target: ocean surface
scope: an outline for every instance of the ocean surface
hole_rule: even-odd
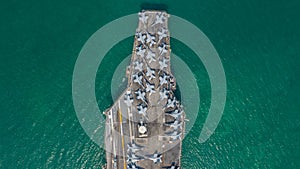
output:
[[[278,168],[293,169],[300,168],[300,20],[300,1],[259,0],[245,1],[232,0],[188,1],[170,0],[158,1],[103,1],[99,0],[85,1],[61,1],[55,0],[1,1],[0,10],[0,121],[0,168],[6,169],[25,168],[100,168],[105,162],[105,151],[91,140],[84,131],[77,118],[72,99],[72,77],[75,63],[81,49],[90,36],[100,28],[111,21],[120,17],[138,12],[143,8],[153,8],[166,9],[170,14],[179,16],[194,24],[206,34],[218,52],[225,71],[227,83],[227,98],[224,113],[217,129],[207,142],[200,144],[198,138],[208,113],[210,105],[211,91],[209,77],[203,64],[187,46],[175,39],[171,39],[172,52],[179,56],[190,68],[196,80],[201,98],[197,119],[191,130],[183,140],[182,169],[219,168]],[[109,51],[98,69],[95,90],[99,107],[103,111],[111,106],[113,102],[111,94],[111,81],[115,68],[132,52],[133,36],[120,42]]]

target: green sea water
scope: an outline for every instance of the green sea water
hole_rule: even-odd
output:
[[[217,50],[224,67],[227,81],[227,99],[223,117],[216,131],[207,142],[200,144],[198,138],[209,110],[211,89],[208,75],[202,63],[190,49],[179,41],[171,39],[172,52],[181,57],[193,72],[200,90],[201,102],[196,123],[183,141],[182,169],[215,168],[300,168],[300,18],[300,2],[296,0],[283,1],[275,0],[258,0],[246,1],[230,0],[226,1],[218,0],[203,1],[199,0],[185,1],[174,0],[154,1],[103,1],[99,0],[85,1],[59,1],[55,0],[27,1],[1,1],[0,10],[0,95],[0,168],[6,169],[23,168],[99,168],[105,163],[105,152],[86,135],[76,116],[72,100],[72,78],[74,66],[80,50],[89,37],[101,27],[117,18],[140,11],[141,7],[146,8],[158,7],[167,9],[170,14],[179,16],[193,23],[206,34]],[[109,51],[101,64],[97,74],[95,90],[99,107],[102,111],[111,106],[113,102],[110,91],[110,84],[114,71],[120,62],[132,52],[133,37],[122,41]]]

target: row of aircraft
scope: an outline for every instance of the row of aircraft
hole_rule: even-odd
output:
[[[151,95],[156,92],[155,89],[155,85],[149,81],[156,78],[154,69],[147,67],[147,72],[146,70],[145,76],[147,77],[145,80],[144,75],[143,71],[132,75],[132,81],[142,87],[135,91],[136,97],[138,100],[142,100],[143,102],[147,102],[146,98],[145,97],[146,93],[150,93],[148,94]],[[172,76],[169,75],[165,73],[163,73],[159,78],[159,87],[162,86],[162,90],[160,90],[160,100],[167,99],[169,98],[170,88],[175,88],[175,83]],[[127,104],[133,102],[125,99],[125,101],[127,105],[130,106],[130,104]],[[141,64],[136,64],[137,66]]]
[[[153,52],[153,50],[149,48],[150,49],[147,49],[142,45],[136,47],[136,52],[137,56],[140,56],[142,58],[146,57],[147,60],[149,60],[149,63],[155,62],[156,61],[155,52]],[[165,53],[166,55],[169,51],[169,45],[165,44],[167,43],[163,43],[158,46],[158,54],[159,52],[160,56],[164,56]],[[151,43],[149,43],[151,47],[152,46]],[[139,38],[138,39],[139,41]]]
[[[151,25],[152,26],[160,24],[163,24],[167,18],[166,17],[163,13],[157,13],[155,17],[155,19],[153,23],[151,23]],[[146,25],[150,24],[150,23],[148,23],[149,16],[145,13],[144,12],[140,12],[139,15],[139,19],[143,24],[143,25],[147,26]]]
[[[143,150],[144,148],[143,146],[139,145],[134,142],[128,144],[127,159],[127,164],[128,162],[127,168],[130,169],[143,169],[143,168],[135,164],[139,161],[142,160],[146,160],[146,159],[150,160],[155,164],[161,163],[162,161],[162,154],[157,152],[157,151],[154,153],[150,155],[143,155],[145,156],[136,155],[137,152]],[[164,166],[161,168],[172,169],[179,169],[179,166],[175,165],[175,162],[171,162],[173,163],[169,166]]]
[[[132,64],[134,64],[134,69],[138,72],[132,75],[132,80],[142,86],[145,86],[143,85],[143,81],[142,79],[144,75],[146,76],[148,81],[152,81],[151,80],[156,78],[155,73],[155,69],[152,68],[148,66],[146,67],[146,71],[144,71],[144,66],[143,62],[137,61],[136,61]],[[168,83],[168,80],[172,79],[173,77],[165,73],[162,73],[159,78],[160,82],[160,86],[161,86]],[[164,59],[160,61],[159,62],[160,69],[159,74],[161,71],[166,72],[164,71],[168,66],[169,59]]]
[[[138,168],[138,166],[136,164],[138,161],[147,159],[153,161],[154,164],[157,164],[162,162],[162,154],[157,152],[157,151],[154,153],[150,155],[149,155],[140,156],[136,155],[136,152],[143,150],[144,147],[136,144],[137,143],[131,142],[133,143],[128,144],[128,148],[127,157],[128,168],[134,168],[134,167]]]
[[[171,162],[173,163],[169,166],[164,166],[161,168],[168,169],[177,169],[181,168],[174,163],[176,162]],[[131,163],[127,165],[127,168],[130,169],[145,169],[141,167],[136,165],[135,163]]]
[[[167,18],[166,17],[163,13],[157,13],[155,17],[155,19],[153,23],[148,23],[149,16],[145,13],[143,12],[139,12],[139,20],[144,24],[142,25],[146,25],[151,24],[151,28],[152,27],[159,24],[164,24]]]
[[[152,62],[156,62],[157,60],[155,52],[150,49],[147,49],[142,46],[137,46],[136,49],[136,55],[143,59],[147,60],[147,61],[150,65]],[[164,43],[159,46],[158,47],[158,53],[162,56],[163,56],[169,52],[169,45],[168,45]],[[159,67],[161,70],[165,70],[168,66],[169,59],[165,58],[167,57],[162,57],[159,61]],[[134,66],[135,70],[142,71],[143,69],[143,63],[137,60],[134,62],[135,68]]]
[[[175,125],[169,124],[169,125],[174,128],[178,129],[177,123],[176,123],[182,115],[183,112],[178,101],[173,96],[171,99],[170,94],[170,90],[163,88],[164,89],[160,91],[160,100],[167,99],[167,102],[165,106],[163,107],[165,111],[165,114],[170,116],[174,118],[175,119],[174,124]],[[138,105],[137,106],[138,114],[143,115],[147,120],[147,106],[148,101],[145,96],[147,91],[151,93],[156,91],[154,91],[154,86],[147,86],[147,87],[146,90],[142,90],[140,87],[135,93],[136,95],[136,99],[141,101],[143,102]],[[132,106],[132,105],[134,99],[130,91],[127,91],[125,95],[124,101],[125,103],[128,107]],[[173,111],[167,111],[171,109]],[[147,88],[150,88],[149,91]],[[146,84],[149,85],[151,84]]]
[[[155,85],[150,82],[156,78],[155,70],[148,66],[147,62],[138,61],[138,60],[133,62],[134,68],[136,73],[132,75],[132,81],[137,84],[141,87],[135,91],[127,91],[125,94],[124,101],[127,106],[132,106],[135,94],[135,99],[141,101],[137,106],[137,110],[140,115],[147,117],[148,101],[146,97],[146,93],[152,94],[156,92]],[[169,74],[164,73],[169,64],[169,59],[162,57],[162,59],[158,60],[159,66],[160,71],[164,71],[159,77],[159,87],[161,87],[160,93],[160,100],[167,99],[167,103],[164,108],[166,114],[171,116],[175,118],[174,122],[164,123],[175,131],[168,133],[164,133],[169,136],[174,140],[178,139],[182,134],[178,132],[182,127],[182,122],[178,120],[182,113],[181,109],[176,109],[180,103],[173,98],[172,100],[170,94],[171,93],[169,83],[172,78]],[[149,33],[145,33],[139,32],[136,34],[137,40],[139,44],[136,48],[136,54],[142,58],[147,60],[150,64],[157,61],[156,54],[149,48],[155,45],[158,45],[158,51],[159,55],[163,56],[169,52],[169,46],[163,40],[168,37],[168,33],[167,29],[162,26],[162,29],[157,32],[158,37]],[[143,146],[139,145],[133,141],[126,146],[128,147],[127,154],[127,169],[144,169],[136,164],[138,161],[145,160],[151,160],[155,164],[162,163],[162,154],[157,152],[157,151],[152,154],[148,155],[138,155],[137,152],[145,150]],[[156,15],[154,23],[148,23],[149,16],[143,12],[139,12],[139,18],[144,26],[150,25],[153,26],[158,24],[162,24],[166,21],[166,16],[161,13]],[[174,161],[168,166],[164,166],[161,168],[170,169],[179,169],[179,168]],[[140,121],[139,125],[145,125],[144,121]],[[175,109],[173,111],[166,111],[171,109]]]
[[[136,152],[143,150],[144,147],[135,143],[136,142],[131,142],[133,143],[128,144],[127,158],[127,162],[129,165],[128,169],[129,168],[132,167],[130,168],[138,167],[135,163],[141,160],[149,159],[150,160],[154,162],[155,164],[160,163],[162,162],[161,158],[162,156],[163,155],[156,152],[154,154],[142,156],[136,155]]]
[[[153,35],[148,32],[145,33],[139,32],[136,33],[136,38],[139,45],[136,48],[136,50],[140,56],[145,56],[142,54],[145,54],[147,48],[151,51],[150,47],[153,47],[154,45],[158,45],[159,53],[161,55],[168,52],[169,44],[168,46],[164,40],[165,39],[168,37],[168,33],[166,29],[162,28],[163,29],[157,32],[158,38],[158,40],[156,40],[156,35]]]
[[[182,123],[180,120],[183,113],[183,112],[179,103],[175,98],[176,97],[171,98],[169,97],[169,93],[163,95],[163,99],[168,99],[166,105],[164,106],[165,114],[174,118],[174,121],[172,122],[165,123],[166,126],[168,126],[174,130],[170,133],[166,133],[167,135],[171,137],[172,140],[177,140],[181,135],[181,133],[179,132],[174,132],[174,131],[178,131],[182,129]],[[148,108],[146,102],[147,104],[147,102],[144,96],[145,92],[141,93],[143,92],[139,89],[136,93],[137,95],[137,99],[144,101],[141,104],[137,105],[138,114],[142,115],[145,119],[149,119],[147,117],[147,112]],[[162,93],[166,93],[167,92],[166,88],[165,91]],[[141,123],[142,124],[143,124],[142,120]]]
[[[158,36],[156,39],[156,34],[151,34],[148,32],[138,32],[136,33],[136,37],[138,44],[136,48],[136,54],[142,58],[147,59],[148,63],[156,62],[157,60],[155,52],[150,47],[155,46],[153,45],[158,45],[158,54],[162,56],[170,51],[169,50],[169,45],[163,40],[165,39],[169,36],[167,30],[163,25],[161,29],[162,30],[158,30],[157,35]],[[164,13],[160,13],[156,15],[156,17],[155,21],[151,26],[158,24],[163,24],[166,19],[166,16],[162,14]],[[143,25],[147,25],[149,16],[143,12],[139,12],[139,18]],[[159,62],[160,67],[161,71],[168,67],[167,63],[169,60],[163,57]],[[142,64],[141,66],[139,62],[135,63],[138,64],[136,67],[139,72],[142,68]]]
[[[127,166],[128,169],[145,169],[141,167],[136,165],[135,163],[129,163]],[[169,166],[164,166],[161,168],[168,169],[177,169],[181,168],[174,163],[176,162],[171,162],[173,163]]]
[[[145,88],[145,87],[149,87],[154,88],[154,85],[155,84],[151,84],[150,81],[156,78],[155,71],[156,70],[149,67],[147,67],[147,69],[144,73],[143,64],[144,63],[137,61],[135,63],[134,61],[135,68],[138,72],[132,75],[132,80],[135,84],[136,83]],[[173,77],[164,72],[159,76],[159,82],[160,82],[159,86],[168,85],[169,83],[173,85],[175,84]],[[159,73],[165,68],[168,66],[167,62],[169,62],[165,60],[161,60],[163,61],[160,61],[160,67],[163,69],[160,69]],[[143,76],[146,76],[146,79],[144,80]],[[144,81],[146,81],[146,86],[144,85]],[[155,90],[150,90],[153,91]],[[153,87],[151,87],[152,85]]]
[[[165,106],[164,107],[165,114],[174,118],[174,121],[170,122],[166,122],[164,125],[169,127],[173,130],[170,132],[165,132],[166,136],[170,137],[171,141],[175,141],[181,138],[182,132],[181,133],[183,125],[182,118],[181,118],[183,114],[182,106],[180,104],[176,99],[174,95],[173,97],[169,97]]]

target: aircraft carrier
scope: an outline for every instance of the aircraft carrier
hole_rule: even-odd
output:
[[[126,71],[126,75],[128,79],[128,86],[111,108],[104,112],[106,116],[106,126],[105,137],[106,157],[107,163],[104,168],[111,169],[131,169],[135,168],[156,169],[163,168],[176,169],[180,168],[181,148],[184,131],[184,124],[185,114],[180,103],[175,97],[174,92],[176,88],[176,81],[171,72],[170,65],[170,35],[168,29],[168,21],[169,15],[163,11],[158,11],[148,10],[140,12],[138,18],[138,27],[136,31],[131,62]]]

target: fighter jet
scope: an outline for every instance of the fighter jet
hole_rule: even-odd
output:
[[[177,120],[176,120],[172,122],[165,123],[165,125],[170,127],[176,130],[178,130],[179,127],[181,130],[182,126],[182,122],[181,122]]]
[[[179,166],[176,165],[175,162],[171,162],[173,163],[169,166],[165,166],[161,168],[170,169],[179,169]]]
[[[155,88],[154,84],[146,83],[146,92],[150,92],[150,96],[152,93],[155,93],[154,87]]]
[[[170,82],[170,88],[174,90],[176,89],[176,82],[174,77],[172,76],[171,75],[169,80]]]
[[[145,35],[140,32],[138,32],[137,34],[136,32],[137,40],[143,44],[144,44],[146,39],[146,35]]]
[[[130,150],[127,154],[127,163],[131,163],[129,162],[134,163],[135,163],[139,161],[144,159],[144,157],[138,156],[136,155],[131,151]]]
[[[168,80],[169,76],[165,74],[163,74],[163,75],[159,77],[160,82],[159,80],[160,84],[160,86],[165,85],[163,84],[168,84]]]
[[[127,169],[145,169],[143,168],[138,166],[134,163],[130,163],[132,164],[127,164]]]
[[[161,55],[162,55],[168,52],[167,45],[164,43],[158,47],[159,53]]]
[[[140,89],[139,89],[135,92],[137,96],[136,97],[136,98],[145,102],[146,101],[145,98],[145,92]]]
[[[180,138],[182,134],[182,132],[177,131],[179,130],[174,130],[174,131],[169,133],[165,133],[166,135],[170,137],[172,141],[174,141]]]
[[[146,117],[147,117],[146,110],[147,112],[147,106],[144,106],[141,104],[137,106],[138,112],[140,114]]]
[[[142,86],[143,86],[142,79],[142,75],[141,75],[136,74],[132,75],[133,82],[135,82]]]
[[[150,155],[147,156],[149,160],[153,161],[155,164],[163,162],[162,161],[161,157],[162,159],[162,154],[158,154],[156,151],[154,154]]]
[[[148,20],[148,16],[143,12],[139,12],[139,20],[143,23],[145,24],[143,25],[146,25]]]
[[[178,102],[175,98],[175,97],[172,99],[169,98],[165,107],[168,108],[175,108],[175,107],[178,103]]]
[[[169,91],[165,89],[164,88],[161,92],[160,90],[160,100],[167,99],[169,95]]]
[[[149,45],[150,47],[156,44],[155,40],[155,36],[150,34],[151,33],[147,33],[147,37],[146,41]]]
[[[166,19],[164,15],[161,13],[156,15],[156,20],[155,21],[152,25],[152,26],[158,24],[163,24],[165,19]]]
[[[135,70],[137,70],[141,72],[143,69],[143,63],[138,61],[136,61],[134,62],[135,66]]]
[[[150,65],[153,61],[156,61],[155,57],[155,53],[154,53],[149,49],[147,52],[146,59],[149,60]]]
[[[165,39],[168,35],[167,34],[167,30],[164,28],[163,27],[161,31],[158,31],[158,39],[159,37],[158,44],[164,37]]]
[[[142,47],[142,45],[138,47],[136,47],[136,54],[141,57],[144,57],[146,50],[146,49]]]
[[[128,151],[134,152],[134,153],[138,151],[143,149],[143,146],[138,145],[134,142],[130,143],[132,144],[128,144]]]
[[[182,115],[183,111],[178,109],[174,109],[176,110],[169,112],[167,112],[165,113],[171,116],[176,119],[178,119],[178,117],[180,117]]]
[[[162,69],[163,71],[163,69],[168,67],[168,64],[166,62],[169,60],[165,59],[161,60],[163,61],[159,61],[161,71]]]
[[[154,79],[155,77],[155,71],[149,67],[147,67],[147,70],[146,75],[149,79],[150,80]]]
[[[133,102],[133,98],[132,97],[130,93],[130,95],[126,94],[125,93],[124,100],[125,104],[129,107],[131,106]]]

